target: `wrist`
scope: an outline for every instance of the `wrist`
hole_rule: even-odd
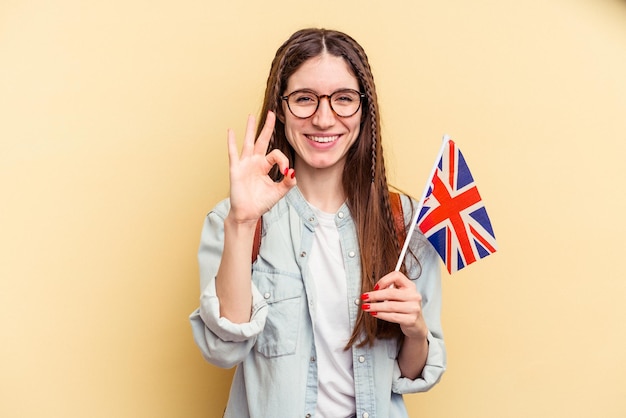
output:
[[[428,329],[425,325],[424,327],[417,327],[410,329],[403,329],[404,338],[412,341],[418,343],[422,342],[427,341],[428,337]]]
[[[228,215],[224,221],[224,228],[225,240],[232,242],[237,242],[241,244],[253,239],[255,233],[258,220],[252,221],[239,221],[230,215]]]
[[[254,230],[258,221],[261,218],[255,219],[238,219],[231,211],[224,220],[225,227],[229,227],[233,229],[244,231],[250,229]]]

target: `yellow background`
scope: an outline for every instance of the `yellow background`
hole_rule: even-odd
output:
[[[461,147],[485,198],[499,243],[499,252],[451,277],[444,272],[444,326],[449,352],[449,369],[433,392],[406,398],[413,417],[626,417],[626,273],[624,248],[626,202],[624,164],[626,142],[626,2],[615,0],[338,1],[295,2],[119,0],[96,2],[77,0],[2,0],[0,14],[0,417],[219,417],[224,407],[231,373],[204,363],[193,342],[187,318],[198,302],[196,253],[203,216],[228,191],[226,129],[233,126],[241,138],[247,113],[258,113],[271,58],[279,45],[296,29],[314,25],[350,32],[368,51],[380,94],[387,161],[392,183],[419,196],[444,133],[450,134]]]

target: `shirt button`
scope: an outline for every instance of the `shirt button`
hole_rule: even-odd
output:
[[[316,359],[315,357],[311,357],[310,360],[311,363],[313,363],[317,360]]]
[[[369,413],[365,412],[362,414],[362,417],[365,418],[369,418]]]
[[[365,357],[363,356],[359,356],[358,361],[361,363],[365,362]]]
[[[303,250],[300,254],[300,257],[304,258],[306,256],[306,252],[304,251]]]
[[[348,254],[348,255],[350,258],[354,258],[356,254],[354,251],[350,251]]]
[[[338,212],[337,216],[341,219],[345,218],[344,217],[344,213],[342,212]]]
[[[357,298],[354,300],[354,304],[358,306],[359,304],[360,306],[360,300],[361,299]]]
[[[305,418],[311,418],[311,414],[309,414],[311,413],[307,414],[306,413]]]
[[[265,294],[263,295],[265,299],[269,299],[271,295],[269,292],[265,292],[267,293],[263,293]]]
[[[308,220],[310,221],[308,222],[314,222],[315,220],[315,218],[314,217],[310,217]]]

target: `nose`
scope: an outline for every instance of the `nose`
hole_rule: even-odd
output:
[[[326,129],[334,125],[336,121],[336,116],[330,104],[330,98],[327,94],[319,98],[320,102],[317,110],[313,116],[312,123],[322,129]]]

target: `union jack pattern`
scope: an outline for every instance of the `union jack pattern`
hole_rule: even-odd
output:
[[[435,248],[445,263],[449,273],[453,273],[482,258],[494,253],[497,249],[496,241],[492,226],[483,202],[470,171],[462,154],[454,142],[449,138],[445,144],[418,217],[417,225]]]

